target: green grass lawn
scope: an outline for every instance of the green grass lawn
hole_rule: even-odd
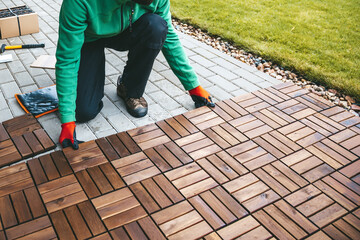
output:
[[[239,47],[259,55],[280,65],[303,75],[307,79],[331,88],[335,88],[360,100],[360,0],[349,0],[345,1],[333,0],[227,0],[220,1],[214,0],[171,0],[171,10],[173,16],[208,31],[210,34],[217,35],[232,42]]]

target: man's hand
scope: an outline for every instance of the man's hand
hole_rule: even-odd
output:
[[[132,0],[135,2],[139,4],[148,6],[149,5],[154,1],[152,0]]]
[[[63,148],[69,147],[70,146],[75,150],[77,150],[79,147],[79,143],[81,143],[81,141],[79,141],[76,139],[76,135],[75,128],[76,127],[75,122],[69,122],[61,125],[62,129],[60,136],[59,141]]]
[[[200,86],[197,87],[191,90],[189,90],[189,93],[195,103],[195,107],[198,108],[203,106],[214,107],[215,107],[215,105],[212,101],[210,94],[204,89]]]

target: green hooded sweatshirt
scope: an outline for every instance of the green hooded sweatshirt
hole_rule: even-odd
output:
[[[76,96],[77,92],[77,80],[80,61],[80,53],[84,42],[89,42],[117,35],[129,27],[130,23],[130,16],[133,8],[134,12],[132,18],[134,22],[145,13],[154,13],[159,15],[167,22],[168,28],[168,33],[162,51],[174,74],[179,78],[186,91],[199,86],[198,79],[185,54],[178,37],[171,23],[170,4],[169,0],[155,0],[148,6],[140,5],[128,0],[63,0],[59,18],[59,35],[56,54],[57,61],[56,66],[56,78],[57,92],[59,100],[59,110],[62,123],[75,121]]]

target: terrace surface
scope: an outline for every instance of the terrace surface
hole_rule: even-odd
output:
[[[30,64],[39,56],[45,54],[53,55],[56,49],[58,18],[61,0],[20,1],[0,0],[0,8],[26,4],[39,14],[40,33],[0,40],[0,44],[14,45],[19,44],[46,43],[45,49],[28,49],[4,52],[13,56],[13,62],[0,65],[0,143],[0,167],[11,164],[15,165],[0,169],[0,238],[58,239],[193,239],[197,238],[212,239],[301,239],[358,239],[360,235],[360,119],[341,108],[334,106],[313,94],[290,83],[282,84],[277,80],[208,46],[180,33],[180,38],[202,85],[215,97],[216,109],[203,107],[195,110],[191,99],[172,73],[162,55],[157,58],[144,96],[149,103],[149,115],[141,119],[132,118],[126,111],[123,103],[116,95],[116,81],[126,61],[126,54],[106,49],[106,83],[103,109],[96,119],[84,124],[77,124],[78,138],[85,141],[76,152],[71,149],[61,150],[58,144],[60,121],[57,113],[52,113],[35,120],[25,115],[14,98],[14,93],[23,93],[55,84],[54,70],[30,68]]]
[[[67,148],[0,170],[0,215],[1,219],[0,238],[67,239],[84,238],[105,239],[235,239],[266,239],[274,237],[281,239],[348,239],[357,239],[360,235],[360,172],[360,118],[353,116],[341,108],[333,106],[309,92],[291,84],[282,84],[219,102],[214,109],[204,107],[152,124],[83,143],[77,151]]]

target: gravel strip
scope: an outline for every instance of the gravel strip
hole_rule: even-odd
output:
[[[283,82],[294,82],[295,84],[307,89],[312,92],[332,102],[336,105],[344,108],[348,110],[356,116],[360,116],[360,104],[355,102],[353,98],[345,95],[333,89],[327,89],[312,82],[307,80],[302,77],[275,64],[260,57],[247,52],[234,46],[228,42],[223,40],[219,37],[213,37],[200,29],[185,23],[183,23],[176,19],[172,20],[174,26],[177,30],[190,36],[210,46],[251,66],[255,67],[259,70]]]

